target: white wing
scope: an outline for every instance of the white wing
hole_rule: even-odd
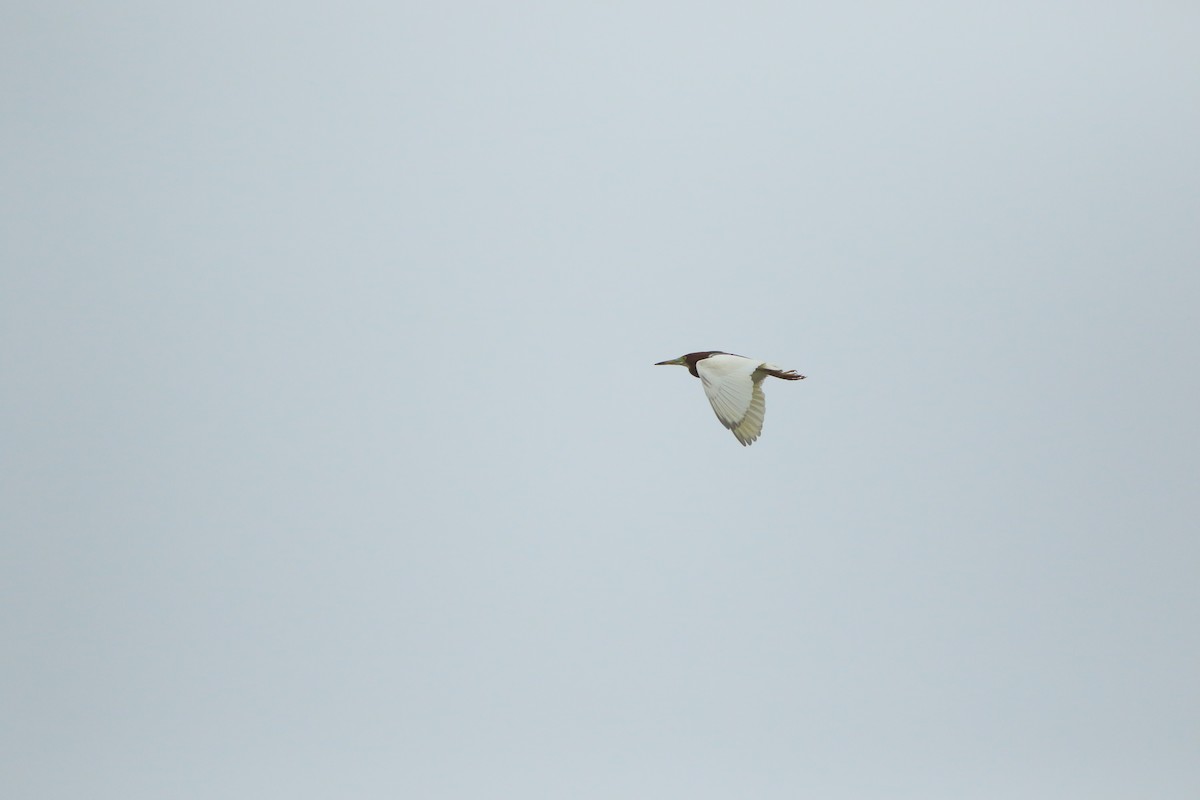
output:
[[[764,362],[728,354],[712,355],[696,363],[696,367],[707,397],[720,422],[733,432],[735,436],[744,446],[756,440],[761,432],[765,410],[765,399],[760,386],[764,375],[754,373]]]

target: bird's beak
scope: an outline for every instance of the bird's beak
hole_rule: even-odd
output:
[[[686,360],[682,356],[675,359],[658,362],[654,365],[684,365]]]

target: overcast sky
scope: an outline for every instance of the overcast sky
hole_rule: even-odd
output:
[[[1191,2],[1017,3],[146,3],[15,3],[1,13],[0,242],[0,794],[7,798],[477,798],[1166,799],[1200,798],[1200,7]],[[762,358],[810,376],[802,382],[769,381],[764,436],[745,449],[716,420],[695,377],[654,362],[709,348]]]

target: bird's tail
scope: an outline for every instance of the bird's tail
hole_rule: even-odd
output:
[[[793,370],[783,370],[772,368],[763,368],[763,371],[767,374],[781,379],[790,380],[800,380],[805,378],[806,376],[799,374]]]

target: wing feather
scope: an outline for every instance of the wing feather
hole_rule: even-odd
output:
[[[719,421],[732,432],[742,445],[747,445],[757,439],[761,431],[765,409],[765,400],[760,385],[763,376],[755,373],[763,362],[728,354],[718,354],[697,362],[696,367],[707,397]]]
[[[753,382],[753,394],[750,407],[741,422],[731,430],[742,445],[747,446],[754,442],[761,435],[765,413],[765,397],[761,387],[761,378]]]

